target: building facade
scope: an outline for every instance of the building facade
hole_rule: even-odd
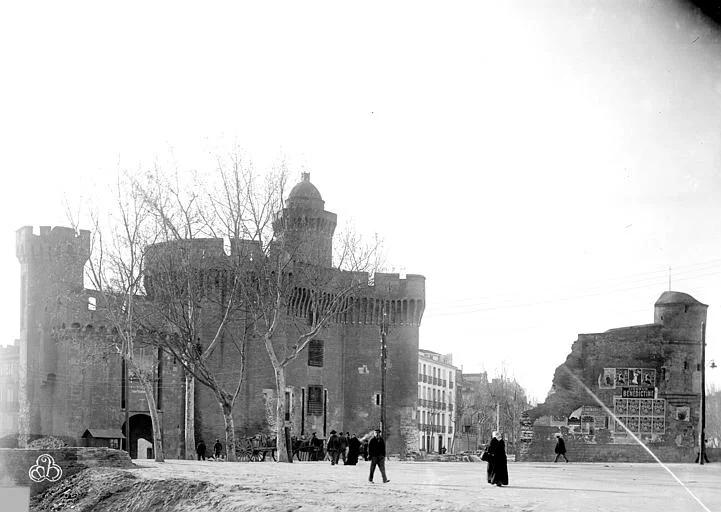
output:
[[[89,352],[92,342],[113,334],[100,313],[98,293],[83,287],[83,270],[90,253],[90,232],[58,227],[41,227],[38,235],[28,226],[17,231],[17,255],[21,263],[22,303],[19,356],[20,404],[19,434],[22,441],[51,434],[78,446],[86,430],[126,431],[125,413],[128,409],[131,456],[136,456],[152,438],[148,408],[140,384],[130,381],[126,397],[123,360],[118,356],[95,360]],[[304,352],[286,368],[286,421],[293,435],[325,437],[332,429],[363,434],[378,426],[385,406],[388,453],[414,451],[418,445],[416,422],[417,389],[414,373],[418,357],[418,333],[425,303],[425,279],[422,275],[377,273],[372,277],[359,273],[355,276],[363,284],[347,302],[347,307],[327,324]],[[274,225],[275,238],[292,248],[293,260],[331,272],[332,244],[337,216],[326,210],[320,194],[306,173],[292,190]],[[262,340],[250,338],[246,351],[246,375],[233,414],[238,437],[269,431],[276,391],[274,373]],[[139,356],[155,368],[154,387],[167,457],[181,456],[184,448],[184,398],[185,373],[180,363],[161,351],[147,351]],[[224,438],[223,414],[210,388],[195,384],[195,438]],[[235,250],[247,250],[254,242],[232,241],[227,255],[222,239],[192,240],[192,249],[217,258],[218,268],[205,268],[209,289],[218,285],[224,258],[232,258]],[[221,375],[232,375],[240,361],[224,334],[210,361]],[[308,318],[308,303],[301,298],[288,306],[279,335],[281,341],[294,335],[291,327],[297,318]],[[387,324],[386,404],[382,404],[380,325]],[[74,331],[82,343],[63,343],[56,333]],[[233,318],[231,324],[239,329],[245,326],[243,318]],[[162,251],[174,250],[173,242],[164,244]],[[200,338],[212,339],[212,326]]]
[[[453,452],[454,448],[453,442],[456,422],[456,386],[458,370],[453,364],[451,354],[443,355],[429,350],[419,349],[418,354],[418,436],[419,440],[418,449],[423,452],[432,453]]]
[[[520,456],[524,460],[550,460],[557,433],[565,436],[570,459],[578,461],[652,461],[642,443],[662,460],[672,462],[693,461],[698,448],[700,408],[701,345],[704,339],[707,306],[685,293],[669,291],[661,295],[654,305],[654,323],[614,329],[601,333],[581,334],[573,345],[566,362],[556,370],[552,390],[544,403],[529,411],[521,420],[522,431]]]

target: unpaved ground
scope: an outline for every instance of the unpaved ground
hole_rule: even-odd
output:
[[[289,464],[170,461],[162,464],[142,460],[142,467],[133,470],[101,469],[86,470],[34,501],[34,510],[115,511],[331,511],[348,510],[451,511],[494,510],[531,512],[540,511],[573,511],[662,510],[666,512],[704,510],[661,466],[648,464],[563,464],[513,463],[509,464],[510,486],[499,488],[485,483],[485,464],[461,463],[415,463],[389,462],[387,466],[389,483],[367,483],[368,463],[362,462],[357,466],[332,466],[327,462],[309,462]],[[712,511],[721,511],[721,465],[674,464],[670,467],[683,483]]]

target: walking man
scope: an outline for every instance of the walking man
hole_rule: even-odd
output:
[[[214,457],[216,460],[220,460],[221,456],[222,449],[222,445],[219,440],[220,439],[216,439],[216,440],[213,447],[214,451]]]
[[[561,433],[556,434],[557,442],[554,450],[556,454],[554,463],[558,461],[561,456],[567,464],[569,462],[566,456],[566,450],[565,443],[563,439]]]
[[[330,431],[330,436],[327,443],[327,451],[330,457],[331,461],[331,465],[337,465],[340,452],[340,441],[337,435],[335,430]]]
[[[368,445],[368,453],[371,460],[369,479],[369,482],[373,483],[374,474],[376,466],[378,466],[382,476],[384,484],[390,481],[386,477],[384,460],[385,458],[385,443],[381,435],[381,429],[375,429],[374,436],[370,441]]]

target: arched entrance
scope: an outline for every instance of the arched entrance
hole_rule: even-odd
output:
[[[150,453],[147,452],[149,442],[152,448],[153,438],[152,423],[150,416],[146,414],[136,414],[129,417],[130,429],[130,435],[126,435],[126,426],[124,422],[121,429],[126,438],[125,441],[130,443],[130,455],[132,459],[143,458],[153,458],[152,449],[150,447]],[[139,444],[144,452],[138,458],[138,448]],[[123,449],[127,450],[125,443],[123,443]],[[144,442],[137,442],[144,439]]]

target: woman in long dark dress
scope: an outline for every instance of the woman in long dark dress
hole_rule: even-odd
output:
[[[505,451],[505,445],[502,432],[495,432],[491,440],[487,449],[489,457],[487,471],[488,483],[499,486],[508,485],[508,480],[507,459]]]

